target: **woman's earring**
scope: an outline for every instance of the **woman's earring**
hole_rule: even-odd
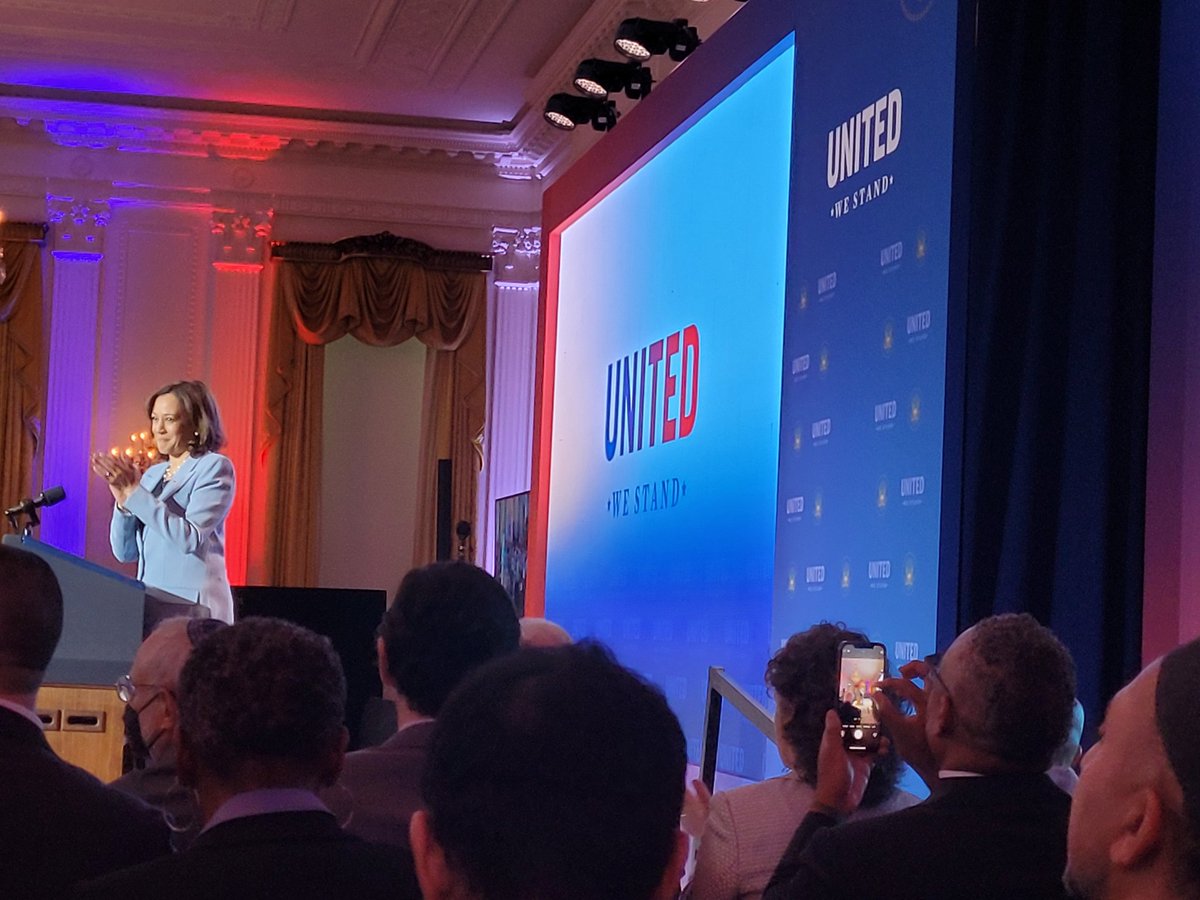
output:
[[[201,822],[201,816],[198,798],[194,789],[181,785],[177,779],[164,798],[161,814],[166,825],[174,835],[184,835],[197,830]]]

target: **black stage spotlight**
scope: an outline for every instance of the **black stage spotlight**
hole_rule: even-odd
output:
[[[618,114],[613,101],[590,97],[583,97],[566,93],[556,93],[548,99],[544,112],[544,118],[553,126],[560,129],[570,131],[578,125],[589,122],[596,131],[609,131],[616,123]]]
[[[680,62],[693,52],[701,42],[695,27],[689,26],[686,19],[676,19],[670,22],[633,18],[629,18],[620,23],[614,43],[615,48],[623,55],[634,60],[647,60],[650,56],[667,53],[673,61]]]
[[[616,62],[593,58],[582,61],[577,68],[573,82],[575,88],[585,95],[604,98],[611,92],[624,91],[627,97],[633,100],[641,99],[650,93],[652,82],[650,70],[636,61],[626,62]]]

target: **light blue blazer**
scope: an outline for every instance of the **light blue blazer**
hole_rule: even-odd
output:
[[[138,578],[145,583],[209,607],[213,617],[232,623],[233,601],[225,565],[224,524],[234,498],[235,480],[232,462],[220,453],[211,452],[185,460],[169,483],[161,483],[168,464],[160,463],[150,467],[126,502],[124,511],[115,506],[109,534],[114,555],[120,562],[138,561]]]

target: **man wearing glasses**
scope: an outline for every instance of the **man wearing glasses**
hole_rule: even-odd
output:
[[[838,824],[859,804],[873,760],[865,754],[849,754],[843,747],[836,713],[829,714],[819,756],[815,803],[795,834],[764,894],[764,900],[889,896],[893,900],[935,900],[970,897],[976,900],[1063,898],[1062,879],[1070,798],[1045,775],[1053,754],[1068,734],[1075,694],[1075,667],[1066,648],[1031,616],[1008,614],[987,618],[957,637],[938,666],[916,661],[902,668],[903,677],[881,684],[911,703],[916,715],[906,716],[883,694],[874,695],[880,715],[894,748],[931,787],[931,798],[915,807],[869,820]]]
[[[126,743],[135,767],[113,782],[112,786],[160,810],[173,833],[172,844],[177,851],[186,848],[199,832],[201,821],[192,793],[178,785],[176,765],[176,728],[178,721],[178,685],[180,673],[196,645],[208,634],[225,626],[219,619],[195,619],[178,617],[165,620],[147,637],[136,653],[129,674],[122,676],[116,684],[117,693],[126,704],[124,719]]]
[[[169,853],[168,830],[157,813],[139,801],[109,788],[84,771],[63,761],[50,749],[35,711],[37,694],[61,634],[63,610],[60,588],[49,566],[38,556],[0,544],[0,864],[0,898],[62,898],[77,881]]]

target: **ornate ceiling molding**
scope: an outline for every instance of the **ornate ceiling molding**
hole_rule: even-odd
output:
[[[5,30],[9,38],[44,35],[61,40],[60,28],[46,29],[41,23],[51,16],[77,20],[79,33],[92,40],[105,34],[105,22],[119,23],[122,27],[130,22],[144,23],[149,19],[155,24],[180,26],[185,28],[277,33],[283,31],[291,20],[296,0],[230,0],[224,3],[178,4],[150,9],[145,4],[123,3],[91,4],[86,13],[81,15],[80,4],[71,0],[7,0],[3,4],[7,24]],[[113,41],[126,41],[125,31],[114,32]]]
[[[7,116],[23,128],[42,132],[56,145],[86,151],[105,150],[260,161],[284,154],[353,158],[365,164],[393,165],[407,158],[449,160],[507,180],[545,179],[583,153],[600,136],[586,128],[567,134],[549,126],[540,114],[549,95],[567,89],[579,60],[594,56],[616,58],[611,41],[620,20],[630,17],[671,18],[683,15],[702,25],[705,38],[739,6],[735,3],[699,3],[692,0],[597,0],[534,74],[524,94],[525,103],[512,122],[491,122],[383,114],[363,111],[308,108],[0,84],[0,121]],[[493,38],[515,0],[487,4],[488,15],[482,15],[480,0],[377,0],[353,55],[360,64],[375,57],[401,5],[424,4],[445,28],[440,39],[424,46],[423,57],[408,61],[428,77],[445,76],[453,84],[462,84],[470,63]],[[274,26],[291,16],[295,0],[258,0],[238,13],[257,27]],[[669,75],[675,64],[661,56],[651,62],[656,83]],[[634,101],[618,100],[626,108]],[[458,42],[466,47],[460,58]]]

